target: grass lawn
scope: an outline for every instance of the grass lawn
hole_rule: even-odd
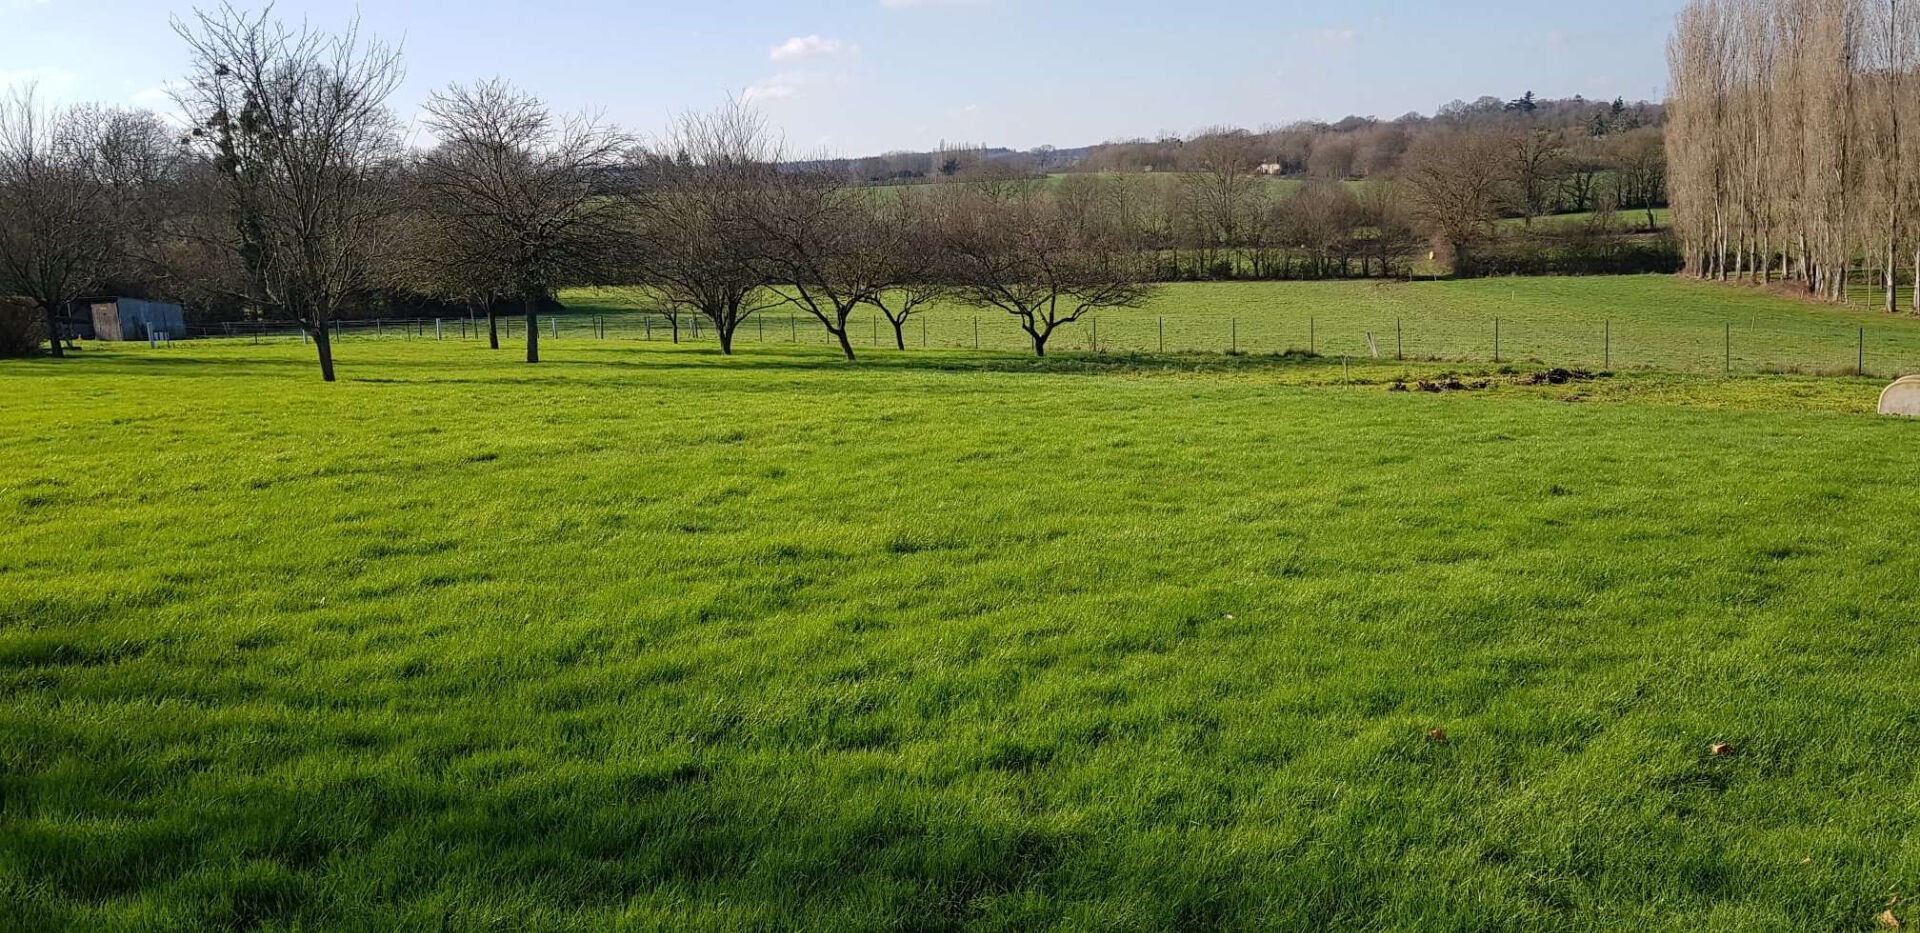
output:
[[[1573,386],[1526,387],[1491,369],[1483,392],[1393,393],[1386,383],[1441,366],[1360,362],[1347,386],[1337,362],[1218,357],[1049,360],[939,349],[842,364],[825,347],[671,345],[562,335],[537,368],[459,341],[347,340],[340,385],[324,386],[298,342],[86,349],[76,360],[0,363],[0,927],[25,930],[1181,929],[1372,930],[1868,930],[1893,897],[1920,898],[1920,585],[1918,424],[1874,418],[1875,380],[1630,373]]]
[[[1887,315],[1865,300],[1849,310],[1792,299],[1750,288],[1689,281],[1667,276],[1490,279],[1407,283],[1374,281],[1199,283],[1169,285],[1146,309],[1099,312],[1096,337],[1102,350],[1121,352],[1187,351],[1272,353],[1308,349],[1330,357],[1371,358],[1367,335],[1385,358],[1393,358],[1398,327],[1401,354],[1410,359],[1492,362],[1498,321],[1499,359],[1595,368],[1721,373],[1730,365],[1734,372],[1854,373],[1860,363],[1863,328],[1866,373],[1888,376],[1920,372],[1920,317]],[[1026,347],[1026,336],[1006,313],[950,305],[936,308],[907,328],[908,346],[973,349],[977,324],[980,348],[1013,351]],[[633,312],[652,306],[630,289],[584,289],[562,296],[576,312],[616,314],[610,334],[639,338],[647,333]],[[746,324],[739,337],[744,343],[827,345],[829,338],[809,316],[783,309]],[[892,336],[885,321],[863,312],[853,327],[856,348],[891,348]],[[1052,348],[1080,352],[1091,348],[1096,335],[1092,319],[1059,331]],[[650,336],[665,341],[668,332],[656,322]],[[589,324],[577,318],[571,326],[583,336]]]

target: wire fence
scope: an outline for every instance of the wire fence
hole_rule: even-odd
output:
[[[1056,331],[1047,345],[1048,354],[1300,354],[1331,358],[1472,364],[1535,364],[1582,369],[1885,376],[1920,372],[1920,326],[1890,323],[1876,327],[1814,320],[1799,324],[1726,321],[1717,330],[1690,324],[1602,319],[1585,323],[1531,316],[1428,320],[1260,316],[1251,318],[1202,313],[1162,316],[1122,313],[1093,316]],[[912,316],[898,334],[882,315],[858,316],[849,323],[849,338],[857,352],[935,349],[1032,354],[1032,340],[1013,317],[935,313]],[[660,316],[633,313],[614,315],[545,315],[538,318],[542,341],[628,341],[716,345],[718,338],[710,321],[682,316],[677,323]],[[485,318],[411,318],[335,322],[330,329],[335,340],[485,341],[488,333]],[[837,341],[811,316],[762,313],[749,318],[735,331],[734,346],[773,345],[837,346]],[[298,325],[270,321],[189,325],[185,338],[259,342],[308,340]],[[497,321],[501,341],[524,341],[526,320],[518,316]]]

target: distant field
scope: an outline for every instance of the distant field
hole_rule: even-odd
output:
[[[1656,276],[1500,279],[1403,283],[1355,282],[1215,283],[1172,285],[1147,309],[1098,314],[1099,349],[1112,353],[1160,350],[1176,351],[1272,353],[1308,349],[1330,357],[1368,357],[1368,333],[1385,357],[1394,356],[1397,321],[1401,352],[1408,358],[1490,363],[1495,352],[1495,320],[1499,321],[1500,359],[1585,367],[1719,373],[1730,366],[1735,371],[1853,372],[1858,365],[1862,327],[1865,331],[1865,369],[1880,376],[1920,372],[1920,318],[1890,316],[1863,306],[1843,310],[1754,290]],[[982,349],[1019,350],[1025,337],[1005,314],[942,306],[908,328],[909,345],[972,349],[976,317]],[[629,290],[603,289],[571,292],[562,297],[578,315],[617,314],[613,333],[640,337],[644,300]],[[828,339],[816,323],[781,310],[748,324],[741,337],[748,342],[822,344]],[[1060,332],[1053,348],[1071,353],[1091,349],[1096,325],[1089,321]],[[857,344],[890,348],[891,335],[883,321],[862,318],[855,325]]]
[[[1120,180],[1136,185],[1177,184],[1182,175],[1178,173],[1137,172],[1133,173],[1090,173],[1095,177]],[[1310,181],[1297,177],[1263,177],[1259,180],[1273,197],[1286,197],[1307,186]],[[1554,226],[1570,226],[1583,222],[1593,215],[1589,213],[1568,213],[1537,217],[1533,223]],[[1646,230],[1646,210],[1626,209],[1618,212],[1621,223],[1627,232],[1637,232]],[[1654,212],[1656,230],[1664,230],[1670,225],[1671,213],[1668,208],[1657,208]],[[1057,185],[1066,179],[1076,177],[1076,173],[1055,173],[1045,177],[1048,184]],[[1526,226],[1526,222],[1518,217],[1501,221],[1502,225],[1512,228]],[[1351,190],[1358,190],[1366,185],[1364,181],[1347,180],[1340,183]],[[1088,173],[1077,173],[1077,177],[1087,177]]]
[[[1647,233],[1647,211],[1638,209],[1618,210],[1615,215],[1623,233]],[[1570,213],[1536,217],[1533,222],[1536,226],[1544,225],[1549,228],[1563,228],[1576,226],[1587,222],[1593,217],[1593,213]],[[1665,230],[1671,225],[1671,210],[1667,208],[1657,208],[1653,211],[1654,221],[1654,230]],[[1500,221],[1507,229],[1524,229],[1526,225],[1525,219],[1510,218]]]
[[[1481,392],[1395,394],[1385,384],[1441,364],[1335,364],[1210,356],[1152,362],[932,350],[843,364],[827,348],[749,345],[727,360],[709,346],[589,339],[581,329],[550,342],[538,368],[472,342],[350,338],[341,345],[342,384],[323,387],[298,341],[87,348],[73,361],[0,362],[0,928],[27,930],[505,930],[699,929],[1860,930],[1896,895],[1920,892],[1920,725],[1915,718],[1915,424],[1874,419],[1871,379],[1633,375],[1536,389],[1480,366]],[[1605,294],[1694,294],[1650,281]],[[1492,285],[1429,293],[1499,302]]]

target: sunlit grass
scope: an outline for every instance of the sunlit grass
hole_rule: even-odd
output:
[[[1025,357],[936,349],[843,364],[826,348],[747,344],[741,353],[562,334],[536,368],[462,341],[346,340],[339,385],[323,386],[298,342],[86,349],[76,360],[0,364],[0,922],[15,929],[928,929],[1855,930],[1920,885],[1920,721],[1916,721],[1916,427],[1870,416],[1877,383],[1849,378],[1629,376],[1530,388],[1490,364],[1468,374],[1484,391],[1390,393],[1389,383],[1457,366],[1250,357]]]
[[[1920,317],[1886,315],[1863,302],[1843,309],[1740,286],[1693,282],[1667,276],[1617,276],[1380,283],[1376,281],[1179,284],[1169,286],[1144,309],[1102,312],[1057,334],[1054,350],[1126,352],[1314,352],[1328,357],[1428,359],[1480,364],[1500,360],[1628,370],[1840,373],[1890,376],[1920,371]],[[974,349],[1013,351],[1024,349],[1026,337],[1006,314],[947,305],[909,323],[905,336],[910,348]],[[649,332],[634,313],[652,307],[631,289],[592,289],[569,292],[563,297],[578,314],[569,326],[584,336],[590,314],[613,314],[610,335],[669,340],[668,330],[656,321]],[[828,337],[810,317],[782,309],[746,323],[741,341],[771,345],[827,345]],[[854,320],[855,350],[893,352],[890,328],[875,314]],[[690,323],[681,337],[696,340]]]

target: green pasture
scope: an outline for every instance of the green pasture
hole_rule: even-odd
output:
[[[298,339],[85,347],[74,359],[0,362],[0,930],[930,930],[1857,931],[1920,895],[1920,601],[1918,424],[1875,417],[1876,378],[1640,371],[1635,359],[1687,363],[1723,321],[1844,330],[1856,317],[1748,293],[1649,280],[1176,288],[1149,311],[1101,318],[1115,349],[1048,358],[951,346],[963,311],[938,311],[939,346],[842,361],[823,343],[643,341],[625,315],[605,340],[577,312],[533,367],[473,340],[350,336],[338,345],[341,383],[324,385]],[[1544,327],[1557,298],[1569,317],[1628,321],[1620,371],[1584,382],[1531,385],[1535,365],[1382,360],[1353,353],[1357,331],[1396,314],[1467,348],[1484,313]],[[1237,316],[1256,355],[1121,353],[1163,312],[1196,347]],[[1326,357],[1277,356],[1309,313],[1328,319]],[[1573,331],[1520,353],[1590,363]],[[1908,322],[1874,320],[1893,354],[1920,344]],[[1457,392],[1392,391],[1418,380],[1459,382]]]
[[[1169,285],[1144,309],[1100,312],[1058,333],[1050,349],[1072,353],[1097,348],[1110,354],[1178,352],[1273,354],[1297,349],[1333,358],[1396,358],[1407,359],[1477,363],[1535,362],[1573,367],[1705,373],[1785,372],[1895,375],[1920,372],[1920,317],[1888,315],[1863,302],[1847,309],[1822,305],[1752,288],[1693,282],[1666,276],[1398,281],[1199,283]],[[1028,340],[1013,318],[999,311],[948,304],[935,308],[905,328],[909,348],[975,349],[1001,351],[1019,351]],[[585,336],[595,315],[607,316],[609,336],[671,340],[663,322],[643,320],[653,304],[635,289],[574,290],[561,296],[573,313],[561,325]],[[806,312],[782,306],[743,326],[740,337],[744,344],[826,345],[829,338]],[[876,313],[862,312],[853,320],[856,351],[893,353],[891,328]],[[681,339],[695,341],[692,322],[684,322]],[[710,327],[697,339],[711,341]]]

